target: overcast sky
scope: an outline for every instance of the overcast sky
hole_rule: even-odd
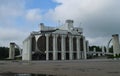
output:
[[[60,21],[60,24],[63,24],[66,19],[73,19],[75,24],[73,25],[78,26],[79,26],[83,28],[84,32],[83,32],[86,37],[87,40],[89,40],[90,45],[98,45],[102,46],[102,45],[106,46],[108,41],[111,39],[111,35],[114,34],[120,34],[120,0],[0,0],[0,46],[9,46],[9,42],[15,42],[19,45],[22,46],[22,43],[25,38],[33,31],[38,31],[39,29],[39,23],[43,22],[45,25],[50,26],[58,26],[58,21]]]

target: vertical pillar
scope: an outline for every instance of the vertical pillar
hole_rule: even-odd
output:
[[[83,49],[84,53],[84,59],[87,59],[87,55],[86,50],[87,50],[86,45],[86,41],[84,36],[83,39],[83,43],[84,51]]]
[[[74,59],[73,58],[73,37],[71,36],[69,36],[69,52],[70,60]]]
[[[86,42],[87,52],[89,52],[89,44],[88,39]]]
[[[104,57],[105,54],[105,50],[103,45],[102,47],[102,54]]]
[[[82,59],[82,55],[81,46],[81,38],[80,40],[81,36],[79,39],[79,43],[80,55],[80,59]]]
[[[31,46],[32,40],[31,35],[28,40],[28,45],[27,43],[28,47],[28,51],[27,49],[28,53],[28,60],[32,60],[32,51]]]
[[[22,60],[25,60],[27,51],[26,52],[27,44],[26,40],[24,40],[23,43],[23,47],[22,56]]]
[[[10,43],[9,54],[9,59],[14,59],[15,55],[15,43]]]
[[[118,34],[114,34],[113,36],[112,34],[112,38],[113,48],[113,52],[114,56],[119,55],[120,53],[120,46],[119,39],[119,35]]]
[[[44,35],[46,36],[46,60],[49,60],[49,35],[48,34]]]
[[[96,55],[96,48],[93,48],[93,55]]]
[[[62,54],[62,60],[65,60],[65,56],[66,58],[65,53],[65,45],[66,47],[65,42],[65,35],[62,35],[62,40],[61,38],[62,44],[61,42]]]
[[[77,58],[79,61],[80,57],[80,37],[77,37],[76,44],[77,42]]]
[[[53,35],[53,60],[57,60],[57,56],[58,58],[57,53],[57,35]]]
[[[37,42],[40,37],[41,36],[43,35],[37,35],[35,36],[36,42],[36,44],[35,51],[39,51],[37,44]]]
[[[98,53],[98,56],[101,56],[101,53]]]

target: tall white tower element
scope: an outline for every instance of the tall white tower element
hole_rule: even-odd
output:
[[[115,57],[117,55],[120,54],[120,46],[119,39],[119,35],[118,34],[114,34],[113,36],[112,34],[112,38],[113,48],[113,53]]]

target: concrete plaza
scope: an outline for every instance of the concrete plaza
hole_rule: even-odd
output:
[[[93,59],[91,60],[75,60],[71,61],[73,60],[63,61],[0,61],[0,73],[5,73],[9,72],[16,73],[26,73],[43,74],[47,74],[59,76],[120,76],[120,60],[106,59]]]

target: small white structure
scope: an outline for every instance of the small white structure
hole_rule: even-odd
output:
[[[51,27],[45,26],[42,22],[40,25],[40,31],[36,32],[32,32],[23,42],[23,49],[22,56],[22,60],[74,60],[85,59],[87,58],[86,53],[87,50],[89,50],[88,45],[89,47],[88,40],[87,43],[84,35],[83,37],[83,29],[79,27],[74,27],[73,24],[74,21],[72,20],[66,20],[65,24],[60,26],[61,27],[55,28],[56,27]]]

